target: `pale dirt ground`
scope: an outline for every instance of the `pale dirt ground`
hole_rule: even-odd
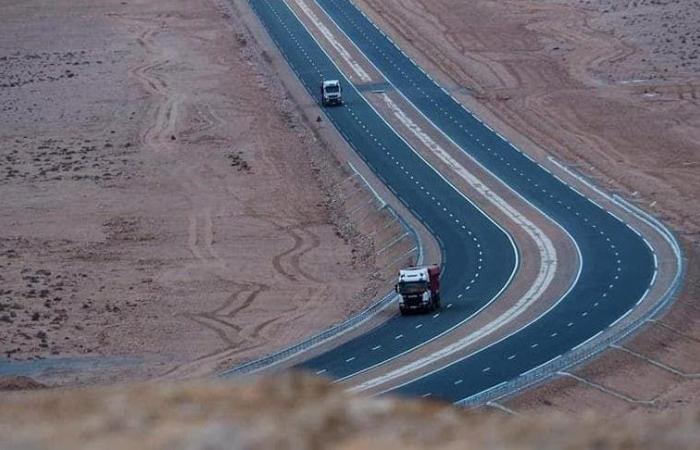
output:
[[[334,323],[366,305],[383,286],[374,268],[408,249],[402,241],[376,261],[373,248],[402,231],[367,201],[372,199],[357,179],[347,179],[348,175],[314,130],[324,124],[306,124],[269,64],[269,56],[253,41],[234,10],[225,2],[211,1],[6,2],[2,7],[3,32],[0,36],[0,199],[0,348],[5,362],[68,357],[96,357],[76,371],[68,360],[63,369],[36,377],[53,385],[163,377],[176,378],[206,374],[281,347]]]
[[[415,58],[461,100],[523,148],[540,157],[551,154],[573,166],[614,192],[619,192],[662,219],[678,233],[684,245],[688,269],[684,290],[671,311],[643,334],[623,346],[630,351],[618,350],[575,374],[593,385],[567,378],[512,400],[506,405],[516,411],[527,412],[556,409],[571,411],[593,408],[612,415],[633,409],[654,412],[699,402],[700,312],[697,302],[700,286],[700,148],[700,13],[699,1],[520,0],[498,1],[357,0],[359,4]]]
[[[331,386],[320,380],[292,376],[256,380],[255,382],[221,383],[156,384],[46,391],[39,393],[5,394],[0,412],[0,447],[7,450],[96,448],[103,449],[311,449],[537,449],[696,449],[700,436],[700,416],[696,410],[674,415],[659,415],[649,419],[630,414],[614,422],[591,414],[565,416],[557,414],[508,417],[500,413],[478,414],[431,402],[388,398],[364,398],[347,394],[339,386]]]

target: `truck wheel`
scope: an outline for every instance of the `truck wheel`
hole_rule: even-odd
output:
[[[405,308],[401,307],[400,308],[400,313],[401,315],[405,315],[407,314],[407,310]]]

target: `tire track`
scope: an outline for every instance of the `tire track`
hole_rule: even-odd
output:
[[[166,14],[159,14],[151,18],[147,17],[132,17],[115,14],[118,18],[139,29],[136,41],[144,50],[146,60],[129,71],[130,76],[136,78],[148,93],[158,98],[149,114],[153,118],[152,123],[141,136],[140,140],[148,148],[158,151],[170,149],[168,138],[174,136],[179,110],[179,106],[182,100],[179,95],[173,94],[169,89],[168,83],[160,72],[170,61],[169,56],[162,50],[157,47],[154,42],[158,34],[168,29],[165,19],[170,16]]]
[[[163,101],[156,105],[152,114],[154,117],[153,125],[144,132],[141,137],[141,141],[148,147],[156,151],[167,151],[172,149],[171,141],[174,141],[177,127],[177,121],[179,117],[179,113],[180,105],[182,101],[179,95],[170,95]]]
[[[224,347],[196,358],[184,364],[178,365],[161,374],[160,378],[182,377],[188,375],[197,370],[209,371],[212,365],[217,365],[235,355],[264,346],[268,343],[267,339],[260,339],[260,332],[267,326],[282,318],[278,317],[252,326],[246,326],[244,320],[236,321],[237,316],[246,309],[253,305],[259,294],[269,289],[268,285],[256,284],[249,285],[236,285],[237,292],[230,295],[222,305],[210,311],[184,314],[186,318],[195,322],[216,334],[219,339],[224,343]]]
[[[310,225],[305,225],[284,227],[272,222],[280,231],[284,232],[293,239],[293,246],[273,257],[272,264],[276,271],[284,277],[291,281],[297,282],[301,279],[315,283],[323,283],[323,281],[311,274],[301,267],[301,259],[307,254],[320,246],[320,239],[316,234],[309,230]]]
[[[320,238],[307,227],[303,227],[296,229],[307,236],[308,239],[304,240],[305,245],[303,249],[290,256],[290,263],[294,270],[300,274],[304,278],[309,281],[317,283],[323,283],[323,281],[309,273],[301,267],[301,258],[307,254],[320,246]]]
[[[286,278],[291,281],[298,281],[297,277],[289,272],[283,265],[283,258],[294,253],[298,251],[302,248],[303,242],[302,238],[293,231],[293,229],[283,229],[293,240],[293,247],[280,253],[273,257],[272,262],[273,266],[277,272]]]
[[[154,43],[158,34],[168,28],[164,21],[168,15],[158,15],[153,18],[121,18],[139,29],[136,41],[146,52],[146,61],[130,70],[130,75],[137,79],[155,101],[149,114],[152,119],[151,124],[141,135],[141,142],[145,147],[157,152],[175,153],[179,148],[175,137],[179,119],[183,116],[185,102],[183,94],[171,90],[166,78],[161,72],[170,62],[170,57]],[[185,364],[179,365],[163,373],[161,377],[184,376],[238,354],[263,346],[268,341],[260,341],[257,336],[271,321],[249,326],[242,320],[237,320],[237,316],[253,305],[260,293],[268,289],[266,285],[242,285],[233,283],[234,292],[218,307],[210,311],[186,313],[184,317],[211,331],[223,343],[224,347],[199,357]],[[214,246],[215,227],[212,215],[217,206],[211,203],[209,194],[214,187],[207,178],[198,173],[198,168],[180,165],[175,168],[173,174],[189,197],[192,207],[187,216],[186,247],[195,259],[197,266],[219,279],[230,283],[231,270]],[[190,138],[219,127],[223,122],[214,112],[208,104],[200,104],[192,107],[198,120],[191,121],[196,125],[186,130],[184,136]]]

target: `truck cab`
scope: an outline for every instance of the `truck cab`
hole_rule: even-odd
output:
[[[321,102],[323,106],[338,105],[343,105],[342,92],[342,88],[339,80],[324,80],[321,85]]]
[[[431,312],[440,308],[440,287],[439,283],[440,269],[441,268],[437,265],[422,267],[412,267],[400,270],[398,282],[394,288],[399,295],[399,306],[401,314],[406,314],[413,311],[422,312]]]

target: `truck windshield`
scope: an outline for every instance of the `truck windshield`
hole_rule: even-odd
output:
[[[325,89],[327,93],[338,93],[340,89],[339,86],[327,86]]]
[[[414,282],[402,282],[398,284],[398,289],[399,293],[403,295],[409,294],[420,294],[427,290],[427,282],[423,281],[416,281]]]

